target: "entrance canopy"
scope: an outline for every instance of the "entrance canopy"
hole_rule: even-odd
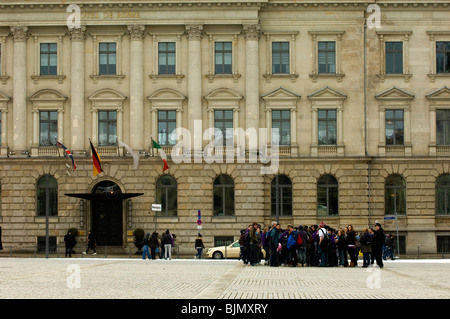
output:
[[[89,200],[118,200],[122,200],[126,199],[143,195],[145,193],[75,193],[71,194],[65,194],[65,196],[74,197]]]

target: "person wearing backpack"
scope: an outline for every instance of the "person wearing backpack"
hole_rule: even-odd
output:
[[[288,228],[289,234],[287,242],[288,256],[288,265],[291,266],[296,267],[297,263],[298,263],[297,252],[297,246],[298,234],[297,232],[292,225],[288,225]]]
[[[367,228],[363,228],[363,231],[360,238],[360,245],[361,243],[360,249],[363,255],[363,268],[367,268],[370,264],[371,259],[370,255],[372,251],[372,237],[369,232]]]
[[[320,257],[320,267],[327,267],[328,265],[328,246],[329,242],[328,233],[325,227],[324,221],[319,224],[318,237],[319,235],[319,243],[318,245]]]
[[[306,265],[306,246],[308,238],[307,234],[303,226],[299,225],[297,230],[298,234],[297,246],[298,254],[298,261],[302,268]]]

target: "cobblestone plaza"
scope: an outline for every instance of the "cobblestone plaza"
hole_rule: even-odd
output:
[[[232,300],[251,299],[255,301],[267,299],[387,299],[450,299],[450,259],[403,260],[385,261],[385,268],[371,267],[367,268],[273,267],[261,266],[249,267],[236,260],[197,260],[175,259],[170,261],[117,258],[98,258],[97,257],[63,259],[57,258],[0,258],[0,299],[142,299],[179,299],[197,301],[204,299],[227,299]]]

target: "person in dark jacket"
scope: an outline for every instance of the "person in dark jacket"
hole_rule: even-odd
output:
[[[383,229],[379,223],[376,223],[375,227],[376,231],[375,232],[373,248],[373,252],[377,265],[381,268],[383,268],[383,260],[382,255],[385,236]]]
[[[69,231],[68,231],[64,238],[65,244],[65,256],[66,258],[68,254],[69,256],[70,259],[72,257],[73,249],[76,244],[76,241],[74,235]]]
[[[200,259],[202,258],[202,252],[205,247],[204,246],[202,239],[202,236],[199,232],[198,236],[195,241],[195,248],[197,251],[197,253],[194,258],[197,259],[197,256],[199,260]]]
[[[277,251],[278,246],[279,242],[279,235],[281,230],[281,226],[279,223],[275,223],[270,231],[270,248],[271,252],[270,259],[270,266],[273,267],[277,267],[279,259],[278,258],[279,255]]]
[[[158,234],[157,232],[153,232],[151,236],[149,241],[149,245],[151,252],[152,259],[156,259],[157,248],[158,249],[159,249],[159,245]]]
[[[298,234],[298,235],[301,239],[301,244],[298,244],[297,248],[298,252],[298,255],[299,263],[303,268],[306,264],[306,246],[308,239],[308,237],[306,231],[303,226],[304,225],[299,225],[297,230]]]
[[[168,257],[170,261],[171,259],[171,255],[173,244],[172,236],[171,235],[169,230],[166,230],[165,234],[163,236],[161,243],[164,247],[164,258],[167,260]]]
[[[370,264],[370,259],[371,261],[370,255],[372,251],[372,237],[367,228],[364,228],[360,238],[360,245],[361,243],[360,249],[363,255],[363,268],[367,268]]]
[[[346,235],[344,229],[340,228],[338,231],[337,238],[337,245],[339,257],[339,266],[341,267],[345,267],[348,265],[347,254],[347,250]]]
[[[258,236],[257,231],[258,223],[254,222],[251,227],[248,234],[249,238],[250,253],[249,257],[250,265],[255,267],[258,262],[258,254],[260,241],[260,237]]]
[[[142,259],[146,260],[147,255],[149,259],[151,259],[150,250],[150,235],[151,234],[147,233],[143,240],[143,250]]]
[[[350,264],[346,267],[355,267],[356,265],[356,233],[352,225],[348,225],[347,242],[347,248],[350,258]]]
[[[90,249],[92,249],[94,251],[93,255],[96,255],[96,239],[94,233],[90,230],[88,234],[88,239],[87,237],[88,243],[88,244],[86,252],[83,252],[83,254],[87,254]]]

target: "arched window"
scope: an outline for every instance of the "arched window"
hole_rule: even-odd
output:
[[[233,179],[227,175],[220,175],[215,178],[213,185],[213,216],[235,216],[235,188]]]
[[[436,198],[436,215],[450,215],[450,174],[445,174],[439,176],[436,180],[436,192],[435,190]]]
[[[169,175],[163,175],[157,180],[156,187],[156,203],[160,203],[162,206],[161,212],[158,212],[158,216],[169,217],[177,217],[177,183],[175,178]]]
[[[58,187],[56,179],[48,174],[46,174],[40,178],[37,182],[37,187],[36,196],[37,194],[36,203],[36,213],[38,217],[46,217],[46,211],[47,195],[48,193],[49,205],[48,204],[49,211],[49,216],[53,217],[58,215]]]
[[[278,175],[273,178],[271,185],[271,215],[276,217],[277,213],[277,197],[278,199],[278,216],[292,216],[292,183],[289,177],[284,175]]]
[[[318,179],[317,186],[317,216],[327,216],[338,215],[339,211],[338,183],[336,178],[331,175],[323,175]]]
[[[403,177],[397,174],[394,174],[387,177],[385,184],[385,215],[406,215],[406,183]]]

